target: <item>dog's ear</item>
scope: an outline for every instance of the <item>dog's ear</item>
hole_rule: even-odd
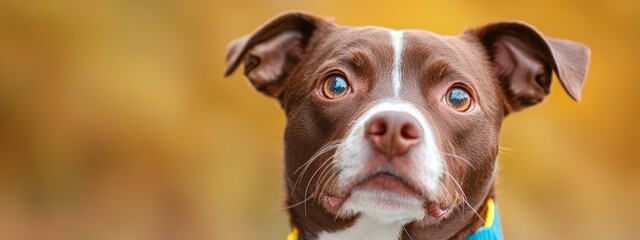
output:
[[[550,90],[552,70],[555,72],[565,90],[574,100],[579,101],[581,97],[582,88],[585,80],[590,56],[590,50],[582,44],[565,40],[546,38],[534,28],[524,23],[516,22],[499,22],[468,30],[464,33],[473,35],[483,44],[487,51],[495,73],[499,79],[506,96],[506,105],[508,113],[521,110],[527,107],[541,102]]]
[[[287,77],[306,53],[308,44],[312,36],[322,28],[332,25],[332,23],[321,18],[309,14],[298,12],[289,12],[278,16],[264,24],[253,33],[233,41],[228,45],[226,57],[225,76],[232,74],[242,61],[245,75],[256,89],[271,97],[279,98],[282,93],[282,87]]]

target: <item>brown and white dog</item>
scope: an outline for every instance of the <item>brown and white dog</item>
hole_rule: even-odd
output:
[[[542,101],[549,92],[553,71],[566,91],[574,100],[579,100],[589,61],[589,49],[578,43],[545,37],[533,27],[521,22],[499,22],[468,30],[457,36],[443,36],[420,30],[394,30],[378,27],[347,27],[306,13],[290,12],[278,16],[257,29],[254,33],[232,42],[227,50],[225,75],[230,75],[243,62],[245,75],[257,90],[278,100],[288,119],[284,136],[286,201],[292,226],[299,229],[301,239],[461,239],[483,226],[483,217],[487,212],[487,199],[493,198],[498,150],[498,135],[504,117]]]

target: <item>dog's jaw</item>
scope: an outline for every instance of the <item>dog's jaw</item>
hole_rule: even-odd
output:
[[[429,211],[428,207],[438,206],[442,178],[445,166],[428,121],[420,110],[418,110],[413,104],[391,100],[377,103],[357,119],[353,124],[350,131],[335,153],[335,160],[336,167],[339,171],[337,183],[337,187],[341,192],[336,193],[341,203],[328,205],[325,200],[325,207],[330,208],[338,207],[337,214],[344,216],[351,216],[359,214],[358,219],[352,227],[339,232],[331,233],[324,232],[319,235],[319,239],[368,239],[362,235],[354,238],[356,233],[370,233],[375,230],[382,231],[377,234],[388,236],[392,234],[399,236],[403,225],[409,222],[416,221],[436,222],[439,216]],[[365,123],[375,114],[388,111],[401,112],[407,113],[419,121],[422,131],[423,140],[409,152],[405,162],[391,161],[381,161],[372,163],[374,156],[374,151],[369,141],[365,139]],[[361,189],[356,186],[369,176],[378,172],[388,170],[388,168],[405,178],[416,191],[416,195],[369,189]],[[357,227],[370,228],[376,226],[368,231]],[[381,238],[383,239],[397,239],[396,238]]]

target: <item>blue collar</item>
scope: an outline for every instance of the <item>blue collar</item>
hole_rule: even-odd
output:
[[[502,240],[504,239],[502,231],[500,217],[498,209],[492,198],[487,201],[487,215],[485,219],[485,225],[473,233],[464,238],[466,240]]]
[[[492,198],[487,201],[487,215],[485,219],[485,225],[473,233],[464,238],[466,240],[504,240],[501,225],[500,217],[498,209]],[[286,240],[300,240],[298,229],[294,228],[288,236]]]

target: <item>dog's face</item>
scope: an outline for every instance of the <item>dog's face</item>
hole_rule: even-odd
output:
[[[552,72],[556,72],[566,91],[575,99],[579,99],[589,57],[588,49],[577,43],[546,38],[526,24],[510,22],[492,24],[467,31],[459,36],[443,36],[420,30],[397,31],[376,27],[343,27],[317,17],[301,13],[289,13],[273,19],[251,35],[231,43],[227,56],[227,76],[243,61],[245,74],[256,89],[279,100],[287,116],[285,135],[285,181],[292,222],[308,236],[321,236],[351,226],[357,218],[367,218],[383,225],[412,223],[413,228],[428,228],[435,225],[448,225],[454,215],[462,215],[461,220],[468,220],[492,193],[498,150],[498,135],[503,118],[507,115],[542,101],[549,91]]]

